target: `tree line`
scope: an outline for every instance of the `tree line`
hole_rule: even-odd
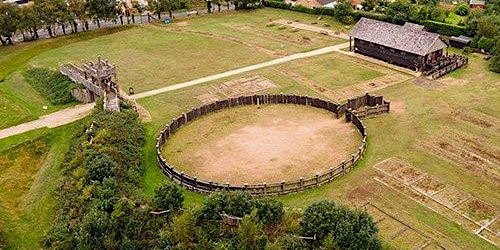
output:
[[[14,3],[0,2],[0,41],[2,45],[13,44],[13,37],[17,32],[22,34],[24,42],[39,39],[39,31],[46,30],[50,37],[56,37],[56,27],[60,27],[63,34],[72,33],[89,30],[89,22],[95,22],[99,28],[102,21],[116,21],[119,16],[130,16],[132,12],[141,12],[146,10],[152,13],[156,13],[160,20],[160,13],[168,12],[171,18],[173,11],[199,5],[200,0],[148,0],[148,6],[140,6],[137,0],[132,1],[130,5],[123,1],[111,0],[35,0],[23,6]],[[213,3],[219,5],[219,12],[223,0],[214,0]]]
[[[254,197],[244,192],[217,192],[207,196],[202,204],[194,208],[184,208],[184,191],[177,185],[167,181],[158,187],[152,197],[146,195],[141,187],[143,169],[142,148],[144,144],[144,130],[140,121],[129,105],[123,104],[119,113],[109,113],[102,110],[100,101],[95,112],[76,131],[62,165],[62,177],[56,192],[55,210],[51,228],[43,238],[42,245],[45,249],[243,249],[381,249],[381,243],[377,234],[378,230],[370,216],[364,211],[352,210],[343,205],[328,201],[321,201],[306,208],[304,212],[287,211],[280,201],[267,197]],[[223,213],[236,217],[235,224],[225,224],[222,218]]]

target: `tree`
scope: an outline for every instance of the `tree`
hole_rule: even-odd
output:
[[[88,0],[67,0],[68,6],[68,11],[71,12],[74,18],[80,20],[84,25],[82,29],[84,30],[88,30],[88,20],[90,19],[88,11],[89,11],[89,4]],[[77,32],[77,23],[73,21],[72,23],[74,31]]]
[[[500,34],[500,15],[486,15],[488,16],[483,16],[478,19],[477,24],[477,35],[479,38],[482,37],[492,38]]]
[[[55,34],[53,31],[53,26],[57,23],[62,23],[68,20],[69,12],[68,12],[66,3],[62,0],[35,0],[33,7],[38,19],[47,30],[50,36],[54,38]]]
[[[305,210],[303,218],[300,224],[304,234],[309,236],[316,235],[319,242],[322,242],[331,234],[339,249],[381,249],[381,244],[377,235],[378,229],[370,216],[366,212],[360,211],[355,211],[351,210],[345,206],[328,201],[321,201],[311,205]]]
[[[185,4],[184,0],[148,0],[148,5],[150,5],[150,9],[158,14],[158,17],[160,17],[160,13],[163,12],[168,12],[170,18],[173,18],[173,11],[174,11],[180,8],[185,5]]]
[[[493,48],[495,46],[494,41],[495,43],[494,39],[485,37],[484,36],[480,38],[478,42],[478,48],[483,50],[487,52],[490,52]]]
[[[255,201],[256,214],[257,214],[259,221],[265,225],[275,225],[283,220],[284,212],[283,207],[283,203],[277,200],[267,197],[264,198],[260,198]]]
[[[95,20],[97,23],[98,27],[100,27],[100,21],[103,20],[112,20],[116,18],[118,12],[117,8],[117,4],[116,0],[89,0],[88,5],[88,10],[91,18]]]
[[[243,217],[245,215],[250,214],[254,206],[252,203],[252,198],[249,193],[243,192],[215,192],[206,198],[200,210],[200,213],[198,217],[201,220],[220,220],[220,214],[224,213],[235,216],[239,217]]]
[[[352,19],[353,9],[349,1],[345,0],[342,0],[337,2],[334,9],[334,15],[337,20],[345,24],[349,24],[353,21]]]
[[[180,215],[174,218],[170,227],[170,238],[173,246],[177,249],[193,249],[197,245],[198,237],[197,233],[196,220],[192,213],[188,212],[185,212]]]
[[[156,209],[163,210],[170,210],[171,213],[178,211],[183,205],[184,197],[181,190],[177,185],[170,183],[165,183],[156,189],[155,193],[155,197],[153,198],[153,202]]]
[[[463,16],[467,16],[469,14],[470,8],[468,3],[460,3],[454,8],[454,12],[458,15]]]
[[[37,39],[39,38],[38,34],[38,30],[41,25],[41,20],[40,22],[39,16],[35,11],[33,5],[28,5],[20,9],[20,24],[19,28],[20,28],[23,34],[24,41],[28,40],[25,35],[25,32],[29,34],[31,36],[30,40],[33,39]]]
[[[238,228],[236,238],[237,243],[236,245],[236,249],[243,250],[258,250],[265,249],[268,239],[263,228],[262,224],[259,223],[255,211],[249,215],[245,215],[242,220]]]
[[[0,2],[0,41],[2,45],[7,44],[13,45],[12,37],[18,28],[19,26],[19,22],[20,18],[19,13],[19,9],[17,5],[12,3],[8,3]],[[5,41],[2,37],[6,37]]]
[[[389,20],[393,23],[402,25],[406,22],[411,21],[415,21],[416,19],[417,11],[416,7],[407,0],[397,0],[394,2],[389,4],[389,5],[385,10],[387,16]]]
[[[493,56],[490,60],[489,65],[489,69],[494,72],[499,73],[500,73],[500,37],[496,37],[495,40],[495,45],[493,48],[491,53]]]

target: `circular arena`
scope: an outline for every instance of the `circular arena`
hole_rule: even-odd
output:
[[[319,99],[302,96],[282,95],[258,95],[233,98],[208,104],[181,115],[166,126],[157,139],[157,156],[160,167],[166,175],[187,189],[205,193],[220,189],[233,190],[245,190],[253,194],[282,194],[299,191],[328,182],[350,170],[363,155],[366,145],[366,135],[364,126],[360,120],[342,105]],[[346,119],[338,119],[346,113]]]

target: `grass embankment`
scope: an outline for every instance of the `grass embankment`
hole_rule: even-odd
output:
[[[26,70],[30,60],[40,54],[58,48],[122,31],[129,29],[132,26],[123,26],[121,27],[104,29],[58,37],[53,39],[44,39],[32,42],[16,44],[12,46],[0,46],[0,77],[3,81],[0,84],[0,118],[0,129],[8,127],[32,120],[36,119],[41,116],[68,107],[68,105],[53,105],[26,82],[20,72]],[[59,64],[57,64],[52,66],[55,70]],[[42,108],[46,105],[46,109]]]
[[[37,130],[0,140],[0,221],[2,221],[5,238],[5,249],[40,249],[40,241],[50,225],[52,219],[54,200],[54,190],[58,182],[60,174],[60,165],[63,160],[63,156],[67,149],[74,123],[60,128],[50,130],[46,129]]]

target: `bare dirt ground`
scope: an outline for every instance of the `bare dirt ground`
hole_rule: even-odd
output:
[[[330,166],[335,166],[349,157],[353,153],[360,142],[358,133],[351,124],[338,120],[330,113],[310,107],[285,105],[262,106],[259,110],[255,107],[245,107],[228,110],[207,116],[186,126],[173,136],[166,146],[164,152],[165,157],[177,168],[201,179],[233,184],[256,183],[267,183],[294,180],[328,170]]]

